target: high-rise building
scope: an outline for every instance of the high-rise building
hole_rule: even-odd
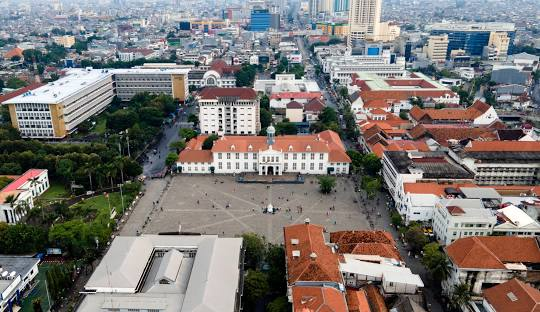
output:
[[[333,0],[333,9],[334,13],[343,12],[347,12],[349,11],[350,1],[348,0]]]
[[[481,56],[485,47],[490,45],[490,39],[492,33],[503,33],[507,35],[508,39],[508,49],[507,53],[511,55],[516,29],[515,24],[511,23],[499,23],[442,23],[434,24],[429,26],[431,35],[438,35],[447,34],[449,41],[447,55],[449,55],[454,50],[465,50],[466,53],[471,56]],[[499,34],[496,36],[500,36],[503,34]]]
[[[351,3],[349,13],[349,46],[353,40],[371,39],[378,33],[378,27],[380,22],[381,12],[382,0],[351,0]]]
[[[426,52],[427,56],[432,62],[439,63],[444,62],[446,59],[449,41],[448,39],[448,35],[444,34],[445,35],[433,35],[429,37]]]
[[[253,9],[251,13],[251,17],[250,28],[251,31],[266,31],[270,28],[272,15],[271,14],[268,9]]]

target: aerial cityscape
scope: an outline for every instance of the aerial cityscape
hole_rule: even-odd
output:
[[[0,312],[478,312],[540,312],[540,0],[236,0],[4,0],[0,2]]]

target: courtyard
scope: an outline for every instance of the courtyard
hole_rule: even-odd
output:
[[[335,192],[327,195],[320,194],[317,177],[307,176],[304,184],[244,184],[236,182],[233,176],[194,176],[180,175],[173,177],[157,197],[147,193],[144,197],[157,198],[145,204],[151,207],[140,207],[142,200],[137,208],[149,211],[143,218],[137,217],[128,219],[123,235],[133,235],[133,228],[138,233],[154,234],[162,232],[176,232],[181,227],[181,232],[194,232],[231,237],[247,232],[255,232],[261,234],[270,242],[278,243],[283,241],[283,227],[292,224],[302,223],[308,217],[312,223],[325,226],[328,232],[341,230],[384,229],[388,227],[384,202],[367,201],[363,192],[354,192],[354,182],[348,177],[337,177]],[[273,214],[262,212],[270,203],[279,210]]]

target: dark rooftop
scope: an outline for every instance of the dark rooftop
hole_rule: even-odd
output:
[[[423,178],[430,179],[474,179],[474,174],[450,158],[446,152],[416,152],[410,153],[406,151],[385,151],[384,153],[386,156],[393,164],[399,173],[405,174],[409,174],[416,170],[419,170],[423,172]],[[409,157],[409,154],[414,155],[413,158]]]

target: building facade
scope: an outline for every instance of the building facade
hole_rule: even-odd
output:
[[[231,135],[254,135],[258,134],[261,128],[260,124],[259,103],[257,95],[253,89],[247,88],[205,88],[199,95],[197,100],[199,108],[199,117],[201,133],[206,134]]]
[[[354,40],[370,39],[378,33],[378,27],[380,22],[381,14],[382,0],[350,0],[349,21],[349,45]]]
[[[189,142],[187,148],[180,153],[177,166],[182,173],[193,173],[206,174],[210,173],[227,174],[256,173],[260,175],[281,175],[287,173],[316,174],[348,174],[351,160],[347,155],[344,147],[339,137],[335,132],[327,131],[314,135],[304,135],[276,136],[273,127],[268,127],[267,132],[267,137],[261,136],[224,136],[215,141],[211,150],[202,150],[202,145],[206,137],[201,136]]]
[[[161,93],[170,95],[180,101],[185,101],[188,94],[188,80],[187,76],[189,69],[102,69],[73,69],[64,77],[56,81],[27,92],[3,102],[2,105],[8,106],[12,122],[12,126],[18,129],[23,137],[42,139],[60,139],[75,131],[79,124],[91,117],[104,111],[116,96],[123,101],[129,101],[136,93],[147,92],[157,94]]]
[[[482,56],[484,47],[489,46],[491,34],[494,33],[503,33],[507,34],[508,40],[508,46],[507,50],[511,52],[516,31],[515,25],[511,23],[441,23],[430,25],[431,35],[439,35],[448,34],[448,47],[447,56],[449,56],[452,50],[464,50],[469,56]]]
[[[269,11],[268,9],[254,9],[251,13],[250,31],[268,31],[271,25],[272,19],[272,15]]]
[[[428,42],[426,53],[428,58],[433,62],[440,63],[445,62],[447,54],[448,46],[449,41],[447,33],[442,35],[433,35],[429,37]]]
[[[330,81],[333,82],[337,81],[340,84],[347,84],[351,82],[352,75],[360,72],[373,74],[379,77],[403,77],[406,75],[405,66],[405,59],[402,57],[397,57],[394,61],[389,52],[385,54],[372,56],[372,55],[338,56],[331,56],[324,59],[322,63],[323,72],[330,75]]]

